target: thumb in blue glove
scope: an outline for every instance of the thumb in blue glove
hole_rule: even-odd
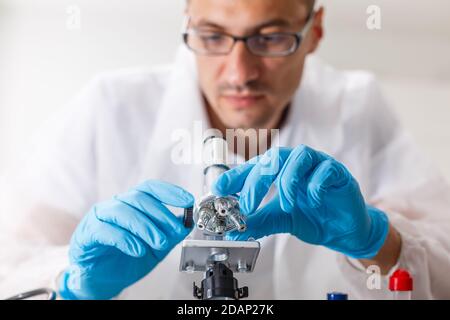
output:
[[[343,165],[326,154],[302,145],[294,149],[286,148],[271,149],[265,155],[252,160],[225,173],[216,181],[214,193],[223,196],[240,192],[240,209],[248,216],[247,231],[243,234],[233,233],[230,238],[244,241],[250,237],[257,238],[279,233],[289,233],[310,244],[321,245],[354,258],[373,258],[385,242],[389,227],[387,216],[381,211],[366,204],[360,190],[358,183]],[[276,187],[277,193],[266,205],[257,209],[273,183]]]
[[[146,275],[181,241],[189,234],[190,230],[184,227],[182,218],[174,215],[164,204],[176,207],[187,208],[193,206],[194,200],[192,195],[179,187],[160,181],[148,181],[122,195],[116,196],[111,200],[95,205],[79,224],[71,239],[69,254],[71,266],[62,278],[60,289],[61,296],[66,299],[109,299],[118,295],[122,290],[136,282]]]

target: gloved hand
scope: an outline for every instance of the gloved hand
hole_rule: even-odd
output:
[[[247,240],[250,236],[256,239],[278,233],[290,233],[306,243],[324,246],[354,258],[373,258],[383,245],[388,232],[389,225],[387,216],[378,209],[366,205],[357,182],[343,165],[326,154],[302,145],[294,149],[284,148],[275,148],[268,151],[264,155],[251,160],[223,174],[215,183],[213,193],[220,196],[240,193],[240,208],[247,217],[247,231],[243,233],[234,232],[230,236],[230,240]],[[264,206],[258,209],[261,202],[274,182],[277,190],[274,197]]]
[[[62,278],[60,289],[61,296],[66,299],[109,299],[118,295],[121,291],[146,275],[181,241],[189,234],[190,230],[184,227],[182,217],[176,217],[164,204],[176,207],[187,208],[193,206],[194,200],[192,195],[179,187],[159,181],[147,181],[129,192],[115,197],[109,201],[95,205],[79,224],[71,239],[69,254],[71,265]]]

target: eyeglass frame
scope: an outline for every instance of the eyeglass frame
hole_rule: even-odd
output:
[[[225,32],[215,32],[233,39],[233,43],[228,53],[201,53],[195,50],[189,46],[188,42],[188,38],[190,34],[198,32],[195,28],[189,28],[189,24],[192,18],[186,15],[184,26],[182,32],[183,40],[186,46],[197,55],[212,56],[224,56],[230,54],[238,41],[243,41],[248,51],[257,56],[264,57],[286,57],[291,55],[295,53],[300,47],[303,40],[306,36],[310,29],[313,23],[314,19],[313,19],[315,11],[313,10],[307,15],[306,23],[300,32],[278,32],[266,34],[255,34],[243,37],[235,36]],[[249,39],[262,36],[272,36],[274,35],[287,35],[295,37],[296,43],[291,50],[285,53],[277,54],[268,54],[266,55],[254,53],[248,44]]]

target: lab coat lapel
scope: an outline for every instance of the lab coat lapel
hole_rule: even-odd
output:
[[[192,133],[195,121],[201,121],[204,127],[208,123],[203,105],[202,98],[198,86],[194,57],[186,48],[182,47],[178,51],[176,61],[160,105],[155,128],[152,133],[145,162],[144,173],[148,178],[165,180],[183,187],[194,193],[201,189],[201,164],[197,163],[177,164],[172,161],[171,155],[178,142],[174,137],[174,133],[183,131]],[[194,190],[191,189],[195,186]]]
[[[339,99],[335,99],[339,91],[339,84],[336,82],[336,88],[327,88],[327,94],[325,94],[320,82],[326,82],[321,79],[323,72],[323,67],[315,57],[310,57],[306,61],[302,82],[295,94],[292,102],[289,115],[284,126],[280,131],[280,144],[284,146],[296,147],[302,143],[318,150],[323,151],[331,155],[338,153],[343,144],[343,127],[340,118],[340,108],[335,104],[340,104]]]

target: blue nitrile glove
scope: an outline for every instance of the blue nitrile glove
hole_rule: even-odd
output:
[[[95,205],[79,224],[71,239],[69,254],[71,266],[63,275],[60,287],[60,295],[66,299],[109,299],[118,295],[121,291],[146,275],[181,241],[189,234],[190,230],[184,227],[182,217],[178,217],[171,213],[164,204],[185,209],[194,205],[194,199],[192,195],[179,187],[160,181],[147,181],[129,192],[115,197],[109,201]]]
[[[247,216],[247,231],[243,233],[233,232],[230,237],[233,240],[246,240],[250,237],[257,238],[279,233],[289,233],[310,244],[321,245],[355,258],[371,258],[376,255],[384,243],[389,228],[388,217],[378,209],[366,205],[357,182],[343,165],[326,154],[302,145],[294,149],[286,148],[275,148],[268,151],[264,155],[251,160],[223,174],[215,183],[213,193],[221,196],[240,193],[240,208]],[[265,206],[258,208],[262,200],[274,182],[277,190],[275,195]]]

